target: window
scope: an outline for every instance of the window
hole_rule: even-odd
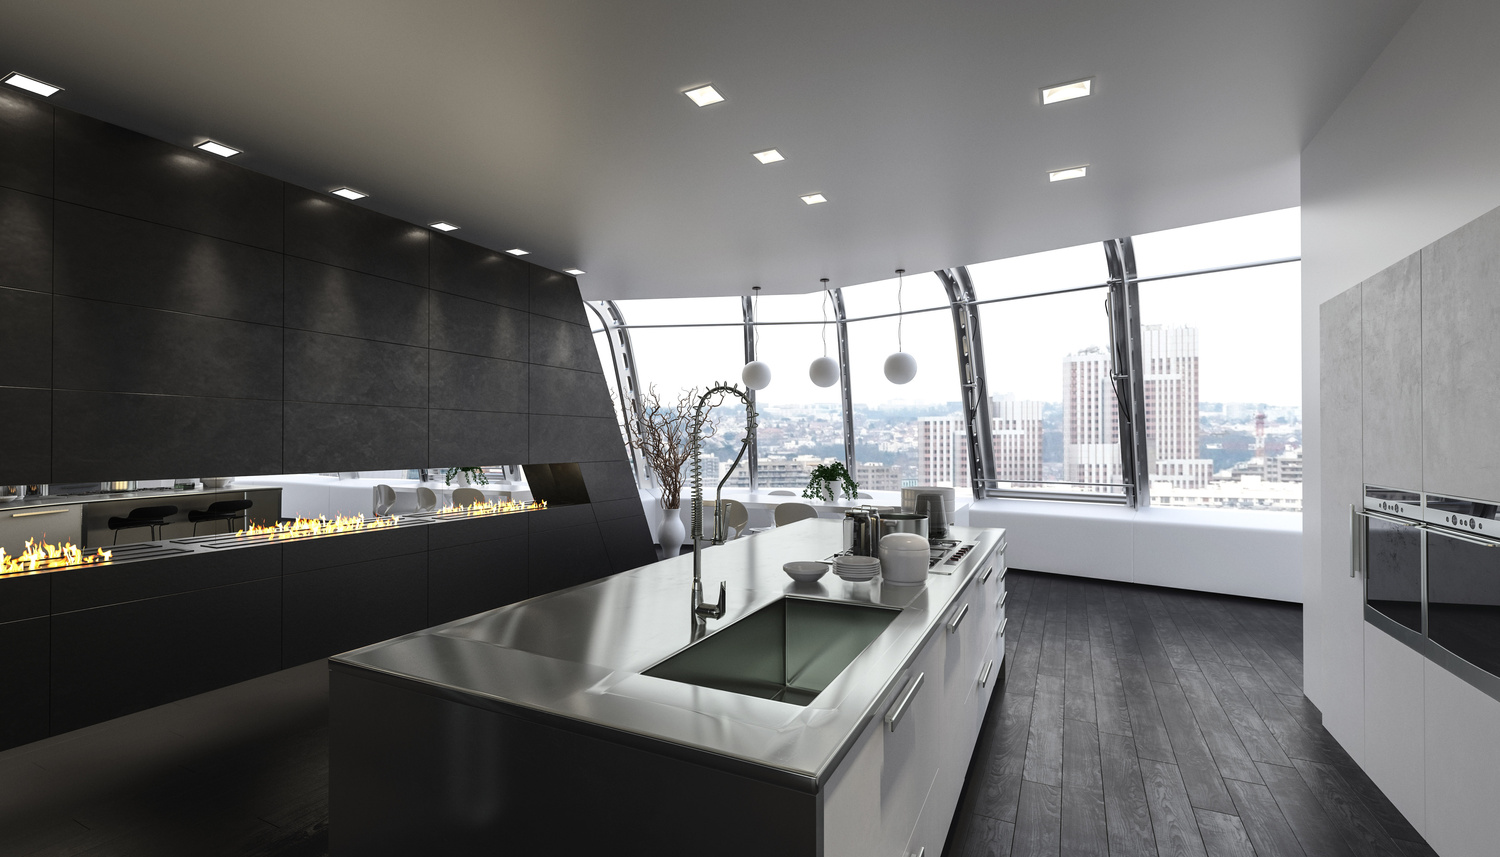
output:
[[[971,265],[967,268],[978,300],[1011,297],[1105,284],[1109,277],[1103,250],[1099,242]]]
[[[827,305],[828,324],[823,325],[825,298],[823,291],[808,294],[763,296],[759,300],[757,355],[772,368],[772,384],[757,394],[758,427],[758,486],[763,489],[801,489],[806,486],[811,469],[818,464],[843,460],[845,450],[840,386],[818,387],[809,380],[809,367],[813,359],[826,355],[838,360],[837,332],[831,300]],[[736,471],[729,485],[748,486],[748,474]],[[806,324],[786,324],[809,321],[820,323]]]
[[[1300,208],[1276,211],[1140,235],[1133,239],[1138,278],[1144,279],[1159,276],[1235,266],[1300,256]]]

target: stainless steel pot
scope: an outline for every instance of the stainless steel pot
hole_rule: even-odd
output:
[[[844,531],[844,546],[854,555],[878,557],[879,541],[882,535],[881,526],[881,514],[877,509],[865,507],[846,510],[843,527]]]
[[[880,519],[881,538],[892,533],[908,533],[918,535],[925,539],[929,537],[928,515],[902,512],[883,512]]]

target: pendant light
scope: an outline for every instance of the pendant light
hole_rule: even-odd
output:
[[[904,318],[901,300],[904,283],[904,269],[895,269],[898,276],[898,351],[887,357],[884,364],[884,374],[892,384],[903,385],[913,380],[917,372],[917,363],[914,357],[902,350],[902,325]]]
[[[767,364],[758,359],[747,363],[743,368],[741,375],[742,381],[748,389],[758,391],[766,388],[771,381],[771,370]],[[753,286],[754,291],[752,313],[754,319],[753,330],[755,353],[759,355],[758,332],[758,294],[761,286]]]
[[[827,285],[829,281],[826,277],[820,280],[823,285],[824,294],[822,335],[823,341],[824,355],[812,361],[809,368],[809,377],[814,384],[820,387],[828,387],[837,383],[839,379],[839,365],[835,360],[827,356],[827,314],[829,295]]]

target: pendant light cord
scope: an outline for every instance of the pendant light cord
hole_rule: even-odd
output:
[[[904,348],[902,342],[902,334],[904,319],[904,310],[902,302],[902,294],[904,286],[904,269],[897,269],[898,277],[898,352],[904,352]]]
[[[758,301],[760,286],[753,286],[752,315],[753,316],[752,327],[753,338],[756,359],[759,360],[759,324]]]
[[[823,356],[827,358],[827,341],[828,303],[830,298],[830,294],[827,287],[828,280],[826,278],[819,281],[823,284],[824,300],[822,305],[823,319],[822,329],[823,351]]]

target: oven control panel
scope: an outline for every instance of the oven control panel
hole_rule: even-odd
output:
[[[1365,488],[1364,509],[1417,520],[1423,520],[1423,498],[1421,492],[1367,485]]]
[[[1490,535],[1500,534],[1500,523],[1497,519],[1497,507],[1496,503],[1436,495],[1428,495],[1424,520],[1430,524]]]

